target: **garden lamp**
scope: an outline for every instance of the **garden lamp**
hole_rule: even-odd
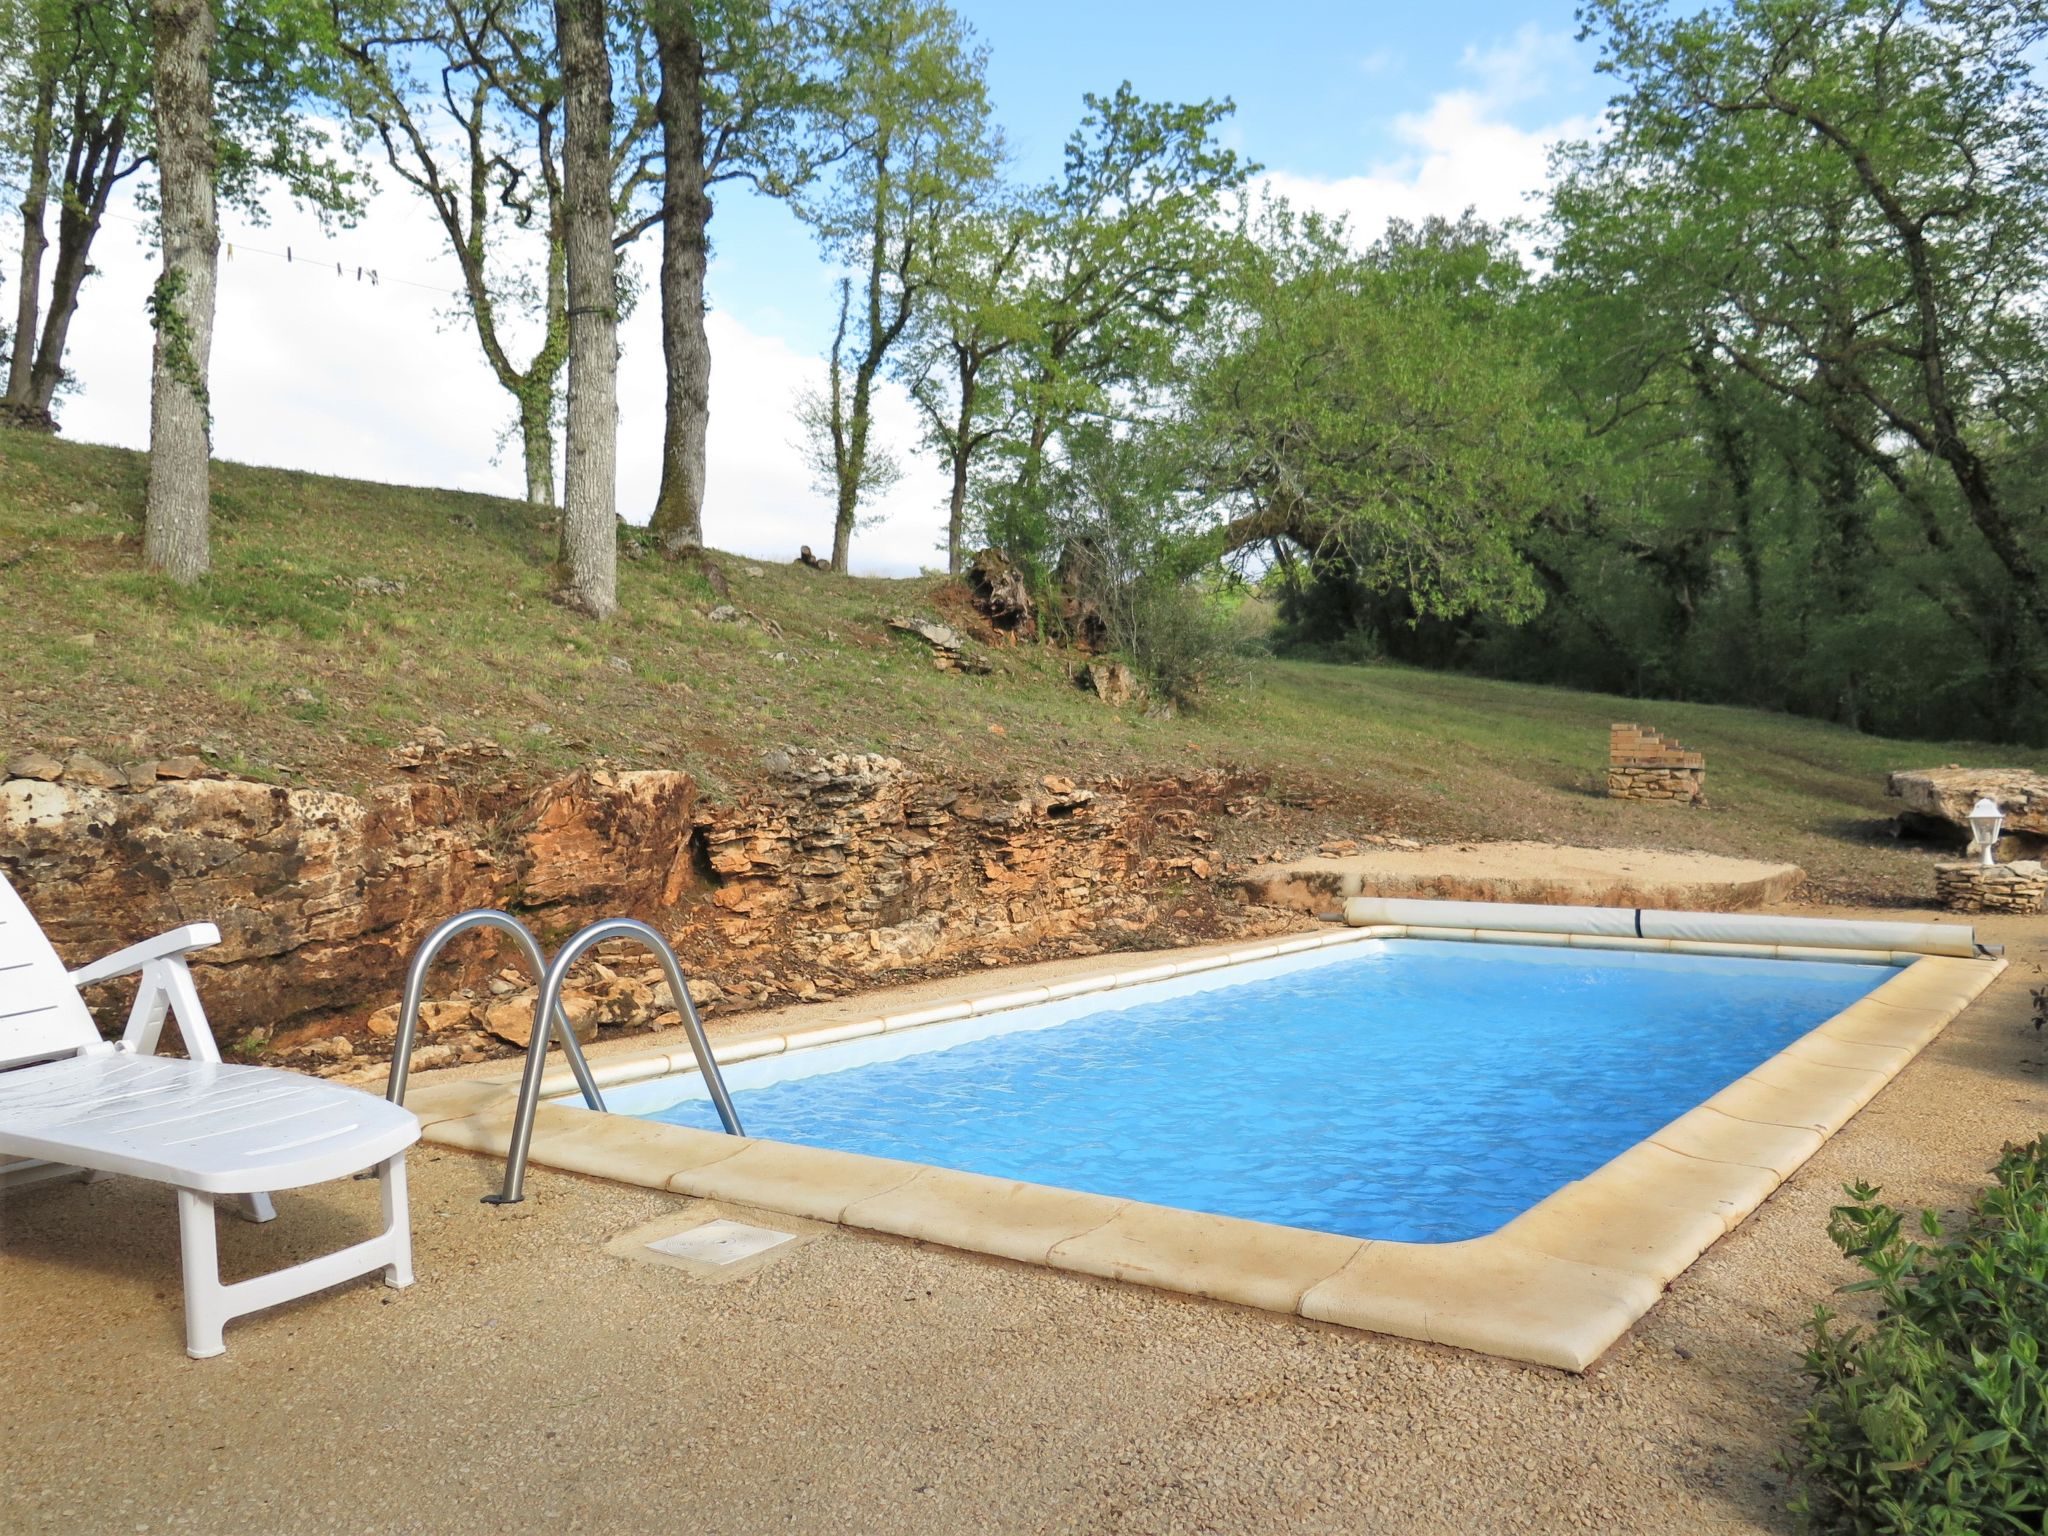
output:
[[[1967,817],[1976,844],[1981,850],[1981,863],[1987,867],[1995,864],[1994,850],[2002,827],[2003,815],[1999,805],[1987,795],[1979,799],[1972,807]]]

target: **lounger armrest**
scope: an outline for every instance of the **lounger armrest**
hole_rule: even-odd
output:
[[[186,925],[128,947],[69,973],[69,981],[80,988],[139,971],[149,963],[181,956],[220,943],[220,932],[212,922]]]

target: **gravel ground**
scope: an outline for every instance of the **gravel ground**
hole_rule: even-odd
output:
[[[727,1284],[604,1254],[603,1243],[636,1224],[716,1207],[534,1168],[523,1206],[481,1207],[496,1165],[433,1147],[413,1159],[418,1285],[399,1293],[368,1282],[230,1326],[226,1357],[193,1363],[182,1354],[174,1206],[164,1190],[123,1180],[31,1188],[0,1204],[0,1285],[8,1344],[0,1419],[0,1527],[12,1532],[317,1531],[1318,1532],[1795,1531],[1777,1458],[1800,1401],[1800,1324],[1849,1272],[1823,1234],[1841,1183],[1866,1176],[1901,1202],[1949,1207],[1970,1197],[2002,1143],[2048,1128],[2047,1043],[2026,1025],[2029,986],[2043,983],[2048,923],[1992,919],[1980,932],[2007,944],[2013,968],[1765,1206],[1678,1279],[1663,1302],[1585,1378],[874,1236],[765,1218],[805,1236],[784,1255]],[[375,1212],[372,1186],[350,1183],[282,1199],[274,1227],[221,1224],[230,1277],[347,1241]]]

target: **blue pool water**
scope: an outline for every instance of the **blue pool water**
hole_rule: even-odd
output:
[[[1484,1234],[1658,1130],[1894,974],[1887,967],[1401,941],[1222,971],[1155,990],[1204,990],[1142,1002],[1125,993],[1068,1002],[1066,1023],[1036,1008],[973,1022],[985,1036],[947,1045],[949,1025],[881,1037],[901,1058],[875,1061],[873,1042],[850,1042],[733,1069],[727,1076],[748,1134],[1368,1238],[1439,1242]],[[611,1093],[614,1109],[716,1130],[715,1112],[682,1078]]]

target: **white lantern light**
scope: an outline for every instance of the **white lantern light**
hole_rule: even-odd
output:
[[[1995,864],[1994,850],[2002,828],[2003,814],[1998,804],[1988,796],[1980,798],[1970,810],[1968,819],[1973,835],[1973,843],[1981,852],[1981,863],[1987,867]]]

